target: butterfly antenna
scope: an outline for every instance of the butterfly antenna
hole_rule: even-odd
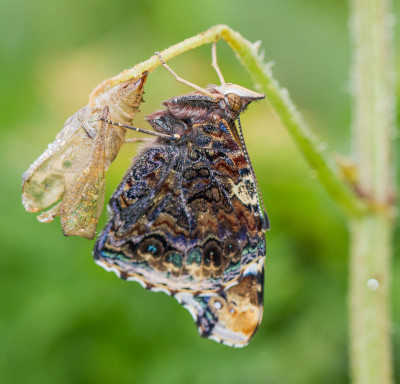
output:
[[[216,72],[222,85],[226,84],[225,83],[225,81],[221,71],[218,65],[217,58],[216,42],[213,42],[212,47],[212,65]]]
[[[239,116],[238,115],[237,122],[238,120],[239,132],[239,136],[242,147],[243,148],[246,160],[249,165],[256,184],[259,203],[259,212],[260,216],[263,220],[263,225],[264,229],[269,229],[269,224],[268,219],[260,190],[259,184],[254,171],[247,149],[244,139],[243,133]]]
[[[195,84],[183,79],[176,74],[165,62],[160,53],[161,52],[155,52],[155,53],[161,62],[164,68],[172,74],[178,82],[180,82],[192,88],[197,90],[216,101],[218,101],[214,94],[203,88],[198,86]]]

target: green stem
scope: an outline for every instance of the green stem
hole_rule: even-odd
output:
[[[390,271],[392,250],[394,194],[394,163],[392,159],[392,141],[394,130],[394,83],[394,68],[392,46],[390,0],[352,0],[352,27],[354,47],[353,81],[354,89],[353,136],[354,150],[359,172],[359,191],[374,206],[374,211],[351,221],[350,276],[350,337],[351,372],[354,383],[378,383],[387,384],[393,382],[390,334],[390,312],[389,308],[390,282]],[[372,279],[376,280],[373,291],[368,283]]]
[[[350,255],[350,294],[349,298],[350,312],[350,357],[352,382],[356,384],[387,384],[392,383],[392,364],[390,336],[389,296],[390,292],[390,262],[392,235],[392,224],[385,214],[373,214],[350,221],[350,236],[351,240]]]
[[[357,216],[366,210],[367,206],[363,200],[358,196],[346,181],[324,144],[313,134],[296,109],[290,98],[286,89],[280,88],[270,69],[263,61],[258,52],[259,44],[250,42],[225,25],[216,25],[208,30],[172,46],[160,53],[166,62],[182,53],[208,43],[223,39],[228,43],[253,78],[258,88],[266,93],[268,99],[283,123],[287,128],[301,151],[317,174],[320,180],[335,201],[348,213],[353,216]],[[144,71],[151,72],[161,65],[159,58],[155,55],[147,60],[129,69],[122,72],[118,75],[101,83],[92,93],[90,97],[90,104],[94,101],[98,94],[121,82],[141,76]]]
[[[322,142],[313,134],[293,104],[286,89],[280,87],[258,52],[259,46],[248,41],[225,25],[219,25],[160,52],[165,62],[188,50],[222,39],[226,41],[252,76],[259,89],[265,92],[270,103],[326,189],[337,204],[343,208],[348,215],[351,231],[351,290],[350,294],[352,375],[356,383],[391,383],[392,371],[389,332],[389,313],[388,306],[390,282],[391,241],[393,226],[393,164],[391,158],[391,135],[393,131],[394,105],[392,45],[388,14],[389,0],[353,0],[353,26],[355,49],[354,139],[355,149],[358,164],[359,178],[356,182],[345,177]],[[151,72],[162,64],[156,55],[149,59],[100,84],[93,92],[90,99],[92,103],[98,94],[123,81],[141,76],[144,71]]]
[[[291,100],[288,92],[285,88],[281,88],[273,76],[269,66],[263,63],[262,57],[258,54],[258,46],[247,41],[239,34],[227,28],[222,35],[222,36],[236,53],[243,64],[251,75],[258,88],[267,94],[267,98],[284,125],[288,130],[300,150],[303,154],[310,165],[316,172],[321,182],[334,200],[351,216],[359,216],[368,209],[367,205],[355,192],[345,180],[328,150],[326,144],[317,138],[303,119]]]

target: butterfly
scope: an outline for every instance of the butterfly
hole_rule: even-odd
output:
[[[265,233],[269,225],[255,174],[248,155],[241,128],[239,116],[252,101],[263,99],[266,95],[229,83],[225,83],[220,86],[210,85],[205,92],[195,91],[163,102],[165,108],[146,117],[158,137],[150,141],[140,150],[110,200],[108,207],[110,218],[96,241],[94,256],[95,262],[123,279],[138,282],[146,289],[171,295],[188,310],[196,322],[200,335],[229,346],[240,347],[247,345],[261,322],[263,310],[264,263],[266,254]]]
[[[51,222],[55,216],[60,215],[63,232],[66,236],[75,235],[93,239],[96,233],[97,223],[103,208],[105,188],[105,173],[111,163],[115,158],[125,140],[126,129],[105,122],[99,119],[112,119],[117,122],[124,123],[130,123],[137,112],[142,100],[147,73],[144,73],[141,77],[124,82],[99,95],[94,101],[94,106],[85,106],[69,118],[53,143],[49,144],[48,148],[29,168],[23,175],[22,199],[25,209],[30,212],[37,212],[51,207],[48,211],[41,213],[37,219],[42,222]]]

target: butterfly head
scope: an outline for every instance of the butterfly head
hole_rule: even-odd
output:
[[[212,86],[213,90],[218,93],[220,98],[223,98],[230,110],[238,114],[245,110],[247,106],[250,102],[263,99],[266,95],[265,94],[256,92],[235,84],[230,83],[226,83],[219,86]]]

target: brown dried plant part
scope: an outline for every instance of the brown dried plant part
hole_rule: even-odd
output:
[[[85,106],[68,119],[53,143],[49,144],[48,148],[30,167],[23,175],[22,198],[25,209],[30,212],[36,212],[52,207],[38,216],[38,220],[42,222],[51,222],[55,216],[60,215],[64,235],[69,236],[75,235],[93,239],[95,235],[98,218],[102,212],[104,197],[105,172],[117,155],[125,139],[126,130],[122,127],[114,126],[99,120],[101,118],[127,124],[131,122],[138,110],[140,104],[143,100],[143,87],[147,76],[146,72],[142,77],[124,82],[97,97],[93,103],[93,107]]]
[[[83,160],[84,164],[77,163],[82,172],[75,172],[72,178],[66,177],[66,186],[68,187],[62,201],[59,212],[60,217],[64,234],[81,236],[89,238],[93,238],[96,231],[98,218],[100,217],[103,208],[105,188],[105,176],[107,156],[107,146],[108,142],[113,135],[112,128],[110,124],[98,119],[97,124],[98,131],[92,145],[90,156]],[[101,113],[100,117],[106,119],[110,118],[109,108],[105,107]]]

